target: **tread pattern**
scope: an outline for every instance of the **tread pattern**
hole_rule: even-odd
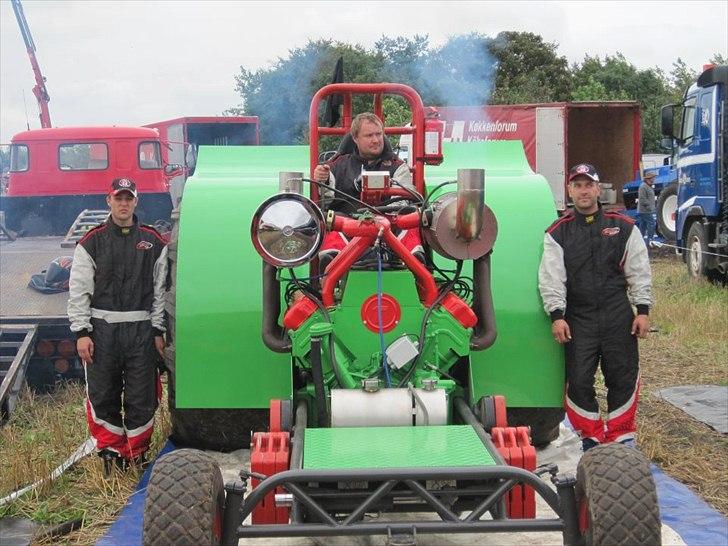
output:
[[[587,545],[612,546],[652,546],[661,544],[661,523],[655,485],[650,470],[648,461],[638,450],[616,443],[611,443],[593,448],[586,452],[579,463],[577,471],[576,499],[578,505],[585,501],[589,503],[590,527],[585,537]]]
[[[213,533],[214,522],[217,512],[222,510],[224,499],[222,477],[219,469],[213,458],[197,450],[181,449],[168,454],[158,460],[154,466],[147,490],[143,527],[143,545],[148,546],[212,546],[220,543]]]

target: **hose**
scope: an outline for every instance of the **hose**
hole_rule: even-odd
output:
[[[383,327],[382,306],[382,265],[381,246],[377,238],[376,250],[378,270],[377,279],[377,307],[378,327],[381,353],[382,365],[384,372],[387,389],[391,387],[391,380],[389,368],[387,360]]]

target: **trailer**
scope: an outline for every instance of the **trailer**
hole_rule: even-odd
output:
[[[84,377],[83,367],[76,352],[76,343],[66,313],[68,293],[43,294],[28,287],[31,276],[47,268],[52,260],[70,253],[61,247],[62,237],[27,237],[14,240],[0,240],[0,423],[4,422],[15,408],[21,388],[27,383],[35,392],[49,392],[61,381],[82,381]]]
[[[601,102],[572,102],[506,105],[429,107],[430,115],[444,122],[444,142],[456,142],[518,140],[522,142],[528,162],[532,169],[546,178],[551,188],[557,210],[563,211],[568,207],[567,178],[569,168],[579,163],[592,163],[600,174],[600,181],[603,187],[602,202],[609,204],[622,204],[622,185],[638,176],[641,156],[641,123],[639,103],[631,101],[605,101]]]
[[[159,458],[152,469],[144,511],[144,544],[238,544],[238,538],[384,535],[391,544],[415,544],[418,534],[559,531],[566,544],[660,544],[659,510],[648,462],[639,452],[617,443],[594,448],[583,457],[575,476],[561,473],[553,466],[538,468],[529,428],[510,422],[506,405],[535,409],[531,418],[550,407],[562,408],[564,380],[561,350],[553,341],[534,286],[543,229],[556,216],[547,182],[529,168],[520,142],[427,144],[424,106],[414,89],[400,84],[330,84],[315,94],[310,108],[310,147],[252,147],[234,155],[227,148],[201,148],[196,174],[187,184],[173,248],[168,364],[174,442],[199,448],[251,446],[251,466],[240,469],[239,478],[224,485],[216,461],[199,449],[180,449]],[[385,135],[410,135],[414,188],[393,185],[387,172],[369,172],[363,180],[358,212],[349,218],[327,209],[317,184],[307,176],[318,162],[320,136],[342,136],[339,154],[351,150],[350,127],[354,94],[372,96],[375,114],[382,115],[382,96],[402,96],[409,104],[413,122],[407,127],[384,127]],[[320,127],[318,117],[322,100],[342,94],[344,107],[341,127]],[[338,233],[348,240],[343,250],[321,271],[317,257],[325,233]],[[426,251],[422,262],[398,239],[404,229],[421,231]],[[538,518],[535,497],[541,497],[556,515]],[[211,223],[209,210],[219,212]]]

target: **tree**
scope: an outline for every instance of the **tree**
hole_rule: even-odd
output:
[[[527,32],[509,32],[500,32],[489,44],[489,52],[497,64],[493,93],[490,103],[497,104],[509,104],[542,102],[565,101],[569,99],[571,94],[571,78],[566,58],[557,54],[558,43],[544,42],[541,36]]]

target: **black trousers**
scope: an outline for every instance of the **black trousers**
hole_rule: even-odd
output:
[[[87,415],[90,429],[99,450],[109,448],[128,458],[134,457],[145,451],[152,431],[154,414],[158,405],[158,379],[153,332],[150,321],[127,322],[111,324],[99,319],[92,319],[92,338],[94,345],[93,363],[86,366],[87,394]]]
[[[565,345],[567,388],[566,408],[571,422],[583,437],[590,437],[598,441],[611,441],[634,433],[638,390],[639,362],[637,337],[630,333],[634,315],[626,300],[615,305],[584,308],[567,308],[566,319],[571,329],[572,341]],[[607,389],[608,417],[606,435],[599,411],[594,384],[597,366],[601,367]]]

